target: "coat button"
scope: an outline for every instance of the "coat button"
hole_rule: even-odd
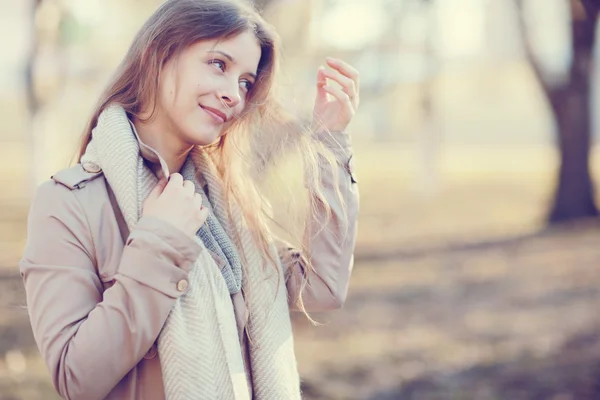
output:
[[[185,291],[188,287],[188,281],[184,279],[182,280],[180,280],[177,284],[177,290],[181,292]]]
[[[87,172],[92,173],[98,173],[102,170],[101,169],[96,163],[90,162],[84,162],[82,165],[83,169]]]

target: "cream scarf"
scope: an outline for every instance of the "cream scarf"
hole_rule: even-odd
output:
[[[189,275],[190,290],[177,300],[158,338],[158,346],[167,400],[226,399],[284,400],[301,398],[286,291],[281,263],[277,265],[280,277],[254,244],[238,209],[232,221],[227,215],[220,183],[213,163],[200,148],[195,148],[189,155],[198,175],[208,184],[211,211],[231,238],[236,230],[241,236],[241,246],[247,262],[242,279],[242,291],[249,294],[246,301],[249,313],[247,327],[251,343],[249,347],[253,394],[248,393],[248,385],[230,291],[218,266],[201,239],[196,237],[203,250]],[[141,216],[143,202],[157,182],[157,178],[143,162],[137,141],[125,112],[120,106],[112,105],[103,111],[92,133],[92,139],[81,162],[95,162],[101,167],[114,193],[128,227],[132,231]],[[274,260],[279,260],[275,247],[271,245],[271,254]]]

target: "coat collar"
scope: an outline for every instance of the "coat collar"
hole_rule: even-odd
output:
[[[150,168],[159,180],[166,178],[170,176],[170,172],[168,166],[166,162],[160,155],[157,150],[146,144],[141,140],[134,124],[131,120],[129,120],[132,130],[139,145],[141,157],[146,160]]]

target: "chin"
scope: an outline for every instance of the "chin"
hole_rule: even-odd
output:
[[[192,144],[197,145],[204,146],[209,145],[217,141],[221,136],[221,131],[212,126],[213,127],[207,127],[204,129],[199,130],[199,129],[194,130],[190,135],[188,135],[189,140]]]

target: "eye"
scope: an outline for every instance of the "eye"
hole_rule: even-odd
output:
[[[246,92],[250,92],[254,85],[254,83],[248,80],[245,79],[240,81],[240,85]]]
[[[223,72],[226,70],[226,64],[224,61],[216,59],[213,59],[209,61],[209,64],[214,66]]]

